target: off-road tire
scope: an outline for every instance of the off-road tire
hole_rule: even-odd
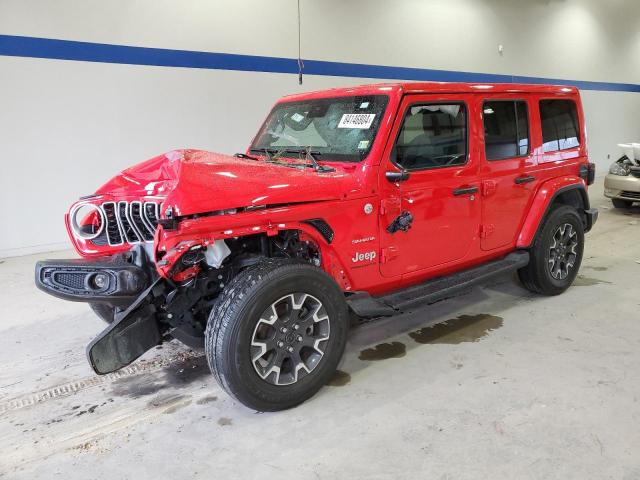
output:
[[[329,381],[336,369],[344,350],[348,327],[348,311],[344,295],[333,279],[322,270],[306,263],[269,259],[244,270],[230,281],[218,298],[210,314],[205,334],[205,351],[208,363],[215,378],[227,393],[248,407],[260,411],[276,411],[291,408],[307,400]],[[311,372],[289,385],[275,385],[258,375],[251,357],[251,344],[258,321],[265,310],[280,298],[295,293],[304,293],[318,299],[324,307],[329,318],[330,334],[324,345],[324,355]]]
[[[613,200],[612,198],[612,203],[615,208],[622,209],[627,209],[631,207],[633,202],[631,201],[620,199],[614,198]]]
[[[584,226],[579,214],[574,207],[563,205],[558,205],[547,215],[529,250],[530,256],[530,261],[528,265],[518,270],[518,275],[524,287],[535,293],[546,295],[557,295],[565,291],[573,282],[579,270],[584,250]],[[557,279],[552,276],[549,265],[549,251],[552,244],[554,234],[560,226],[570,223],[577,235],[576,259],[566,278]]]

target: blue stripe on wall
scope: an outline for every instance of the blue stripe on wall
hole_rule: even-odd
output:
[[[139,47],[8,35],[0,35],[0,55],[107,63],[245,71],[280,73],[298,73],[297,59],[289,58],[245,55],[221,53]],[[304,60],[304,74],[314,75],[350,77],[393,80],[514,83],[557,84],[574,85],[581,89],[590,90],[628,92],[640,93],[640,84],[600,82],[468,72],[350,63],[309,60]]]

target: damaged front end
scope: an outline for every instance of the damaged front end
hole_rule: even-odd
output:
[[[93,259],[51,260],[40,261],[36,264],[35,279],[37,287],[47,293],[62,299],[98,305],[113,313],[111,323],[87,346],[87,356],[94,371],[99,374],[111,373],[128,365],[148,350],[174,337],[192,347],[202,347],[204,331],[212,304],[230,277],[232,266],[221,267],[222,256],[229,253],[217,242],[210,253],[206,248],[192,248],[187,250],[174,266],[177,274],[173,278],[180,278],[179,274],[198,265],[199,273],[182,281],[160,277],[153,261],[148,257],[147,250],[141,245],[134,246],[129,252]],[[215,261],[218,268],[214,268],[205,263]],[[200,262],[204,262],[204,268],[199,267]]]
[[[88,303],[110,325],[88,345],[87,352],[91,367],[99,374],[111,373],[131,363],[151,348],[173,338],[193,348],[203,347],[205,331],[210,311],[222,290],[239,271],[268,257],[296,258],[320,265],[320,247],[307,235],[315,227],[304,224],[294,231],[282,222],[274,223],[265,214],[276,208],[281,212],[286,210],[288,195],[283,192],[285,186],[297,191],[297,185],[316,181],[316,188],[306,188],[303,204],[325,199],[320,183],[336,186],[344,178],[338,175],[333,179],[294,169],[275,167],[265,162],[243,161],[236,158],[196,151],[175,151],[159,156],[126,170],[108,182],[93,195],[82,198],[71,207],[65,218],[70,239],[82,259],[66,260],[46,260],[37,263],[35,279],[38,288],[58,298]],[[288,175],[288,185],[283,184],[283,175]],[[270,196],[258,193],[273,190]],[[233,196],[219,194],[234,191]],[[242,179],[242,188],[235,184]]]
[[[88,361],[97,374],[109,374],[130,364],[151,348],[174,338],[193,348],[203,348],[204,336],[210,311],[222,290],[238,272],[269,257],[295,258],[320,264],[319,252],[314,243],[298,231],[284,231],[268,235],[264,232],[215,240],[177,240],[171,249],[155,252],[156,245],[134,245],[128,251],[104,257],[68,260],[46,260],[37,262],[35,280],[38,288],[52,295],[66,300],[83,302],[113,313],[108,317],[109,324],[87,347]]]

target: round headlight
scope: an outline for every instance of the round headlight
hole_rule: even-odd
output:
[[[91,240],[99,236],[104,229],[105,225],[104,213],[98,206],[90,203],[84,203],[74,207],[70,213],[70,225],[75,235],[79,238],[86,240]]]

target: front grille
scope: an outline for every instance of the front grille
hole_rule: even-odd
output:
[[[58,284],[71,289],[78,290],[82,290],[84,287],[84,283],[86,275],[85,273],[71,273],[63,272],[65,273],[55,272],[53,280]]]
[[[626,191],[622,191],[620,195],[622,197],[630,198],[640,200],[640,192],[634,192]]]
[[[129,219],[130,207],[130,203],[122,201],[118,203],[118,219],[122,228],[123,234],[124,232],[124,237],[128,243],[136,243],[142,241],[134,229]]]
[[[134,201],[133,202],[122,201],[118,202],[106,202],[101,205],[106,223],[104,231],[109,245],[121,245],[125,243],[133,244],[143,242],[152,241],[158,224],[159,212],[159,203]]]

